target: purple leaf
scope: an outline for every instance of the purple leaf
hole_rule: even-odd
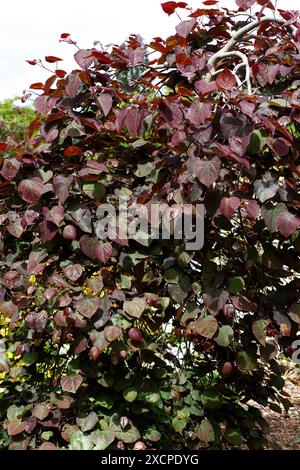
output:
[[[71,98],[74,98],[76,95],[79,89],[82,84],[82,82],[77,72],[72,72],[68,77],[66,80],[66,84],[65,86],[67,95]]]
[[[97,247],[96,246],[95,252],[96,258],[97,258],[104,264],[105,264],[110,260],[112,256],[113,250],[111,243],[107,242],[105,243],[100,245],[99,243]]]
[[[276,221],[278,231],[286,238],[293,234],[299,227],[300,225],[300,218],[293,215],[286,210],[278,215]]]
[[[85,235],[80,238],[80,244],[82,252],[89,258],[94,259],[96,258],[96,249],[99,245],[99,242],[97,238],[88,236],[89,235]]]
[[[56,98],[50,98],[44,95],[37,97],[34,102],[34,107],[37,112],[43,114],[43,115],[47,115],[52,109],[54,105],[56,102]]]
[[[16,238],[20,238],[23,233],[23,229],[24,230],[20,219],[17,219],[17,220],[7,226],[7,229],[10,234]]]
[[[195,87],[200,94],[204,96],[205,95],[210,93],[217,90],[216,82],[215,81],[211,82],[207,82],[207,81],[203,79],[195,82]]]
[[[202,102],[198,100],[195,100],[191,105],[187,113],[187,117],[191,123],[195,125],[196,126],[200,126],[207,119],[211,116],[212,112],[212,104],[209,102]]]
[[[87,297],[83,299],[77,301],[76,306],[77,311],[86,318],[91,319],[96,312],[99,308],[101,304],[101,301],[99,297],[95,296],[96,297]]]
[[[91,213],[90,209],[86,206],[82,204],[78,203],[73,203],[69,208],[65,216],[65,219],[70,222],[78,226],[83,232],[90,233],[92,232]]]
[[[61,175],[58,175],[53,178],[53,185],[54,193],[61,203],[64,203],[68,198],[70,194],[69,191],[71,185],[73,181],[73,177],[71,176],[65,177]]]
[[[175,29],[179,36],[186,38],[191,31],[192,31],[194,27],[197,23],[196,19],[193,19],[189,20],[183,21],[177,25]]]
[[[102,110],[105,117],[108,115],[111,109],[113,101],[112,96],[108,93],[102,93],[97,97],[97,101]]]
[[[229,295],[228,291],[222,289],[214,288],[209,288],[206,292],[203,297],[204,304],[207,309],[213,316],[217,315],[223,306],[224,306],[228,299]]]
[[[34,177],[33,178],[24,180],[21,181],[18,187],[18,191],[22,199],[27,202],[35,204],[39,201],[44,192],[44,184],[43,182],[40,178]]]
[[[218,157],[214,157],[211,159],[204,160],[197,159],[195,166],[195,175],[199,180],[203,184],[207,187],[210,187],[218,178],[220,173],[221,167],[221,162]]]
[[[21,222],[21,224],[24,229],[33,224],[36,219],[38,218],[39,214],[39,213],[33,210],[26,210],[22,217]]]
[[[57,226],[59,226],[62,221],[63,221],[64,217],[64,208],[61,206],[54,206],[51,210],[47,212],[46,216],[46,220],[50,222],[51,222]]]
[[[241,203],[240,199],[236,197],[232,197],[226,198],[228,197],[223,197],[220,204],[220,210],[223,215],[228,219],[230,220],[239,207]]]
[[[66,376],[62,378],[60,383],[61,383],[62,390],[65,392],[72,393],[76,393],[83,381],[83,377],[79,374],[77,374],[73,376]]]
[[[276,195],[277,191],[279,188],[278,184],[276,183],[269,173],[266,173],[263,177],[262,179],[255,181],[254,186],[255,191],[256,195],[260,201],[261,202],[263,203],[268,200],[272,198]]]
[[[17,174],[19,170],[21,165],[20,161],[15,158],[5,158],[0,173],[6,180],[11,181],[14,179]]]
[[[65,239],[74,240],[76,239],[76,235],[77,235],[75,226],[73,225],[66,225],[63,230],[62,235]]]
[[[214,336],[218,329],[218,322],[213,316],[209,315],[207,317],[203,318],[198,318],[193,325],[193,329],[195,330],[197,334],[206,338],[210,339]]]
[[[71,265],[64,268],[64,273],[67,278],[68,279],[74,282],[78,280],[81,276],[83,272],[83,269],[81,265],[79,264],[73,264],[75,265]]]
[[[234,88],[235,88],[237,84],[235,76],[231,73],[229,69],[226,68],[220,72],[217,76],[216,79],[216,83],[219,89],[224,90],[230,91]]]
[[[246,211],[256,220],[260,213],[260,207],[256,200],[243,200],[243,206],[244,206]]]
[[[57,226],[51,222],[44,220],[39,225],[41,237],[41,242],[44,244],[52,240],[56,235],[58,231]]]
[[[78,65],[84,70],[86,70],[94,63],[95,59],[91,54],[91,50],[81,49],[74,54],[74,57]]]

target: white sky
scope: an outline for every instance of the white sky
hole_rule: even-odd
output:
[[[73,46],[63,43],[59,43],[60,34],[64,32],[71,33],[73,39],[83,48],[91,47],[94,40],[100,40],[103,44],[120,43],[131,33],[138,33],[148,41],[155,36],[165,37],[173,33],[175,25],[180,22],[175,15],[168,17],[162,10],[160,4],[165,0],[52,0],[48,1],[28,0],[2,0],[0,4],[1,8],[0,35],[0,99],[21,95],[23,90],[35,81],[43,81],[50,75],[39,68],[31,66],[24,61],[27,59],[42,58],[46,55],[55,55],[65,60],[64,64],[60,62],[59,67],[69,70],[73,67],[72,55],[75,51]],[[277,4],[280,8],[289,9],[300,9],[298,0],[278,0]],[[219,4],[229,8],[235,6],[235,0],[220,0]],[[200,0],[185,0],[194,8],[204,7]]]

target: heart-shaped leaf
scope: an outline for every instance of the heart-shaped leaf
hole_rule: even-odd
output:
[[[66,392],[72,393],[76,393],[83,381],[83,379],[82,375],[78,374],[71,376],[64,376],[61,380],[61,386],[63,391]]]

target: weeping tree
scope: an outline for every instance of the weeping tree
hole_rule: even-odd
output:
[[[37,115],[30,126],[28,139],[21,148],[1,142],[0,195],[1,199],[0,332],[0,419],[2,427],[0,441],[3,448],[142,449],[230,448],[244,446],[254,449],[267,447],[268,426],[256,404],[281,412],[291,406],[282,392],[284,384],[278,353],[299,360],[296,339],[300,321],[299,290],[299,190],[300,108],[298,96],[300,32],[298,15],[291,11],[275,10],[271,2],[239,0],[237,12],[216,6],[210,1],[194,11],[183,2],[163,2],[164,13],[185,15],[173,35],[165,39],[156,37],[146,48],[156,53],[148,57],[137,35],[118,47],[82,49],[65,33],[60,39],[76,46],[74,70],[67,74],[60,65],[61,58],[46,55],[45,61],[29,60],[30,65],[55,68],[45,83],[35,83],[30,86]],[[175,210],[171,218],[175,228],[176,208],[201,205],[204,211],[204,247],[188,249],[184,239],[144,236],[123,237],[120,224],[103,232],[103,210],[109,204],[119,215],[121,200],[126,209],[141,207],[148,212],[155,203]],[[124,90],[119,74],[138,66],[142,70],[134,86]],[[256,3],[256,14],[247,9]],[[196,213],[190,225],[197,226]]]

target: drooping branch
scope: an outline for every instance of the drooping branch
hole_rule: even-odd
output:
[[[233,34],[231,38],[221,49],[211,56],[208,62],[208,66],[210,69],[210,75],[211,77],[215,76],[218,72],[215,67],[220,60],[227,57],[236,56],[240,57],[242,60],[241,66],[245,66],[246,71],[245,74],[245,78],[244,82],[248,83],[247,84],[247,88],[248,94],[251,94],[250,66],[246,55],[238,51],[233,51],[234,47],[243,40],[246,35],[260,26],[264,23],[270,22],[284,24],[286,21],[282,19],[278,19],[273,17],[265,17],[259,20],[252,21]],[[237,67],[234,72],[237,79]]]

